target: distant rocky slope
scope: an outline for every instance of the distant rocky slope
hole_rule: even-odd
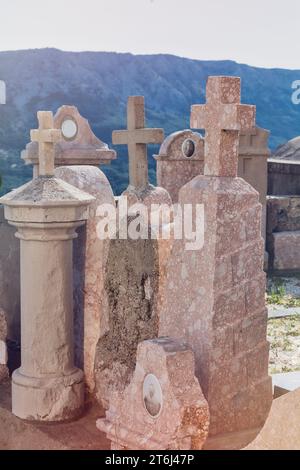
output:
[[[110,144],[112,130],[125,127],[126,103],[128,95],[145,95],[146,100],[148,125],[165,128],[166,133],[189,127],[189,113],[191,104],[203,102],[205,81],[208,75],[230,75],[241,76],[243,83],[242,102],[257,104],[257,121],[259,125],[272,131],[271,142],[272,149],[300,133],[300,106],[293,105],[291,99],[292,90],[291,85],[294,80],[300,79],[300,71],[255,68],[229,61],[196,61],[168,55],[138,56],[127,54],[96,52],[71,53],[52,49],[0,52],[0,79],[5,80],[7,87],[7,105],[0,107],[0,172],[3,176],[3,192],[19,184],[31,175],[30,169],[24,168],[18,154],[28,141],[29,129],[36,127],[36,110],[55,110],[62,104],[75,104],[83,115],[88,118],[95,133]],[[127,165],[126,150],[117,148],[119,159],[106,171],[116,192],[120,192],[127,184]],[[151,176],[153,180],[155,162],[151,157]],[[157,149],[153,148],[149,150],[149,156]]]
[[[300,162],[300,136],[298,136],[281,145],[274,151],[272,158],[274,158],[282,160],[299,160]]]

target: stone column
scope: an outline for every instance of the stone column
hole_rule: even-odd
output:
[[[88,216],[88,205],[94,198],[61,180],[54,177],[54,159],[53,144],[61,131],[53,129],[52,113],[41,112],[39,116],[40,130],[32,132],[32,138],[39,141],[40,176],[4,197],[1,201],[5,207],[5,216],[9,223],[17,227],[18,231],[16,235],[21,241],[21,367],[13,373],[12,386],[12,411],[18,417],[29,420],[46,421],[59,421],[72,418],[81,412],[84,402],[84,392],[83,371],[74,367],[73,349],[72,241],[76,236],[76,228],[85,223]]]

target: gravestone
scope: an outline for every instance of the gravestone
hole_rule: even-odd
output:
[[[85,382],[90,392],[94,391],[95,386],[94,373],[94,364],[97,344],[101,336],[104,336],[108,328],[107,320],[108,316],[107,310],[108,298],[105,288],[106,266],[110,243],[108,239],[103,240],[97,237],[97,224],[101,219],[97,214],[97,207],[102,204],[110,204],[113,208],[115,204],[114,197],[110,184],[105,175],[100,169],[93,166],[80,165],[76,166],[58,167],[55,172],[56,176],[91,195],[94,199],[89,208],[89,218],[86,224],[78,229],[78,238],[74,240],[73,250],[74,254],[74,277],[73,288],[74,292],[75,346],[75,364],[84,370],[85,376]]]
[[[57,110],[54,119],[54,129],[61,129],[61,138],[54,144],[55,158],[55,166],[83,165],[82,164],[98,167],[101,164],[108,164],[116,158],[116,153],[108,148],[107,144],[104,143],[94,135],[87,120],[81,116],[78,110],[75,106],[68,106],[64,105]],[[26,145],[26,149],[22,152],[21,157],[27,164],[32,164],[34,168],[33,172],[35,176],[38,174],[38,146],[37,142],[32,142]]]
[[[197,450],[201,449],[207,437],[209,425],[209,415],[208,406],[198,382],[194,374],[194,354],[184,341],[176,340],[169,338],[157,338],[157,339],[141,342],[138,347],[135,372],[130,382],[123,393],[114,393],[106,417],[97,421],[98,429],[105,432],[112,443],[110,447],[114,450]]]
[[[154,156],[157,162],[157,183],[168,191],[174,204],[178,202],[178,195],[180,188],[195,177],[203,173],[204,165],[204,140],[200,134],[189,130],[176,132],[167,137],[160,148],[159,155]]]
[[[258,191],[260,203],[262,204],[262,235],[265,240],[266,238],[267,197],[268,177],[268,159],[271,153],[268,147],[269,131],[258,127],[253,128],[255,129],[248,129],[240,133],[239,150],[238,176],[242,177]]]
[[[158,333],[158,291],[163,282],[162,277],[165,257],[162,252],[167,252],[167,248],[164,243],[160,244],[159,240],[151,238],[151,228],[145,225],[146,229],[146,237],[132,239],[126,230],[125,238],[118,230],[116,239],[110,241],[106,267],[105,285],[108,301],[108,328],[105,334],[99,339],[95,363],[95,371],[97,395],[98,399],[105,408],[109,407],[110,398],[114,391],[122,392],[129,383],[135,368],[137,347],[140,341],[157,337]],[[128,226],[137,216],[121,209],[125,201],[129,209],[141,203],[147,210],[145,217],[141,213],[141,225],[148,223],[149,210],[152,204],[166,204],[168,208],[171,204],[170,197],[166,190],[149,185],[148,176],[147,144],[161,142],[164,132],[160,129],[145,129],[145,110],[143,97],[129,97],[127,113],[128,117],[127,130],[113,132],[113,144],[128,144],[129,166],[129,187],[118,199],[118,212],[120,219],[125,220]]]
[[[179,191],[179,204],[204,205],[204,248],[191,253],[185,249],[182,241],[175,239],[167,268],[167,276],[162,308],[159,314],[159,336],[184,337],[195,352],[196,374],[209,405],[211,418],[210,436],[262,427],[272,401],[271,380],[268,376],[268,344],[266,339],[267,313],[265,303],[265,275],[263,271],[264,245],[261,235],[261,208],[256,191],[242,179],[237,177],[239,130],[254,127],[255,107],[240,105],[240,79],[228,77],[209,77],[207,84],[207,105],[192,106],[191,127],[206,130],[204,175],[195,178]]]
[[[28,183],[6,195],[0,199],[5,208],[5,218],[18,230],[16,235],[21,245],[21,338],[21,367],[14,371],[12,378],[12,412],[20,418],[33,421],[60,421],[73,418],[83,411],[84,399],[83,372],[74,366],[73,329],[73,273],[72,250],[73,239],[77,236],[76,229],[85,223],[88,217],[88,205],[93,201],[93,197],[54,177],[54,142],[59,141],[61,131],[53,128],[53,117],[51,112],[38,112],[39,128],[31,132],[31,140],[38,142],[39,154],[39,176]]]

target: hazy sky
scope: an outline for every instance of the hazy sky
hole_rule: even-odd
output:
[[[277,0],[93,0],[0,0],[0,50],[54,47],[66,50],[79,51],[86,50],[131,52],[136,54],[167,53],[198,59],[231,59],[243,63],[266,67],[300,68],[299,44],[300,40],[300,0],[285,0],[281,3]]]

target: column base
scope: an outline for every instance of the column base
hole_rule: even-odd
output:
[[[53,422],[64,421],[76,418],[82,413],[84,405],[84,387],[83,372],[75,367],[74,371],[69,375],[57,377],[37,378],[23,375],[19,369],[14,372],[12,378],[12,413],[16,416],[24,420],[44,422]]]

